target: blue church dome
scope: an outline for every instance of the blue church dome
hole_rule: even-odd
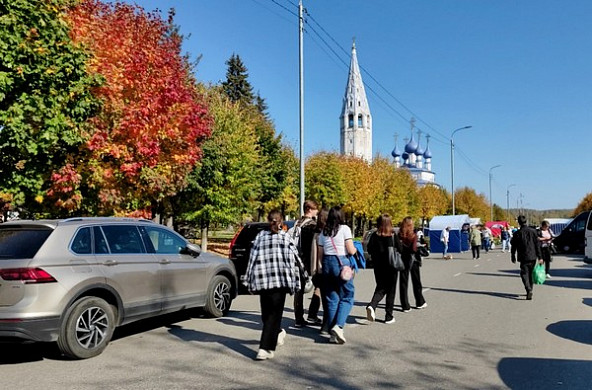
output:
[[[401,153],[399,149],[397,148],[399,147],[395,145],[394,149],[392,150],[391,154],[393,158],[396,158],[401,156]]]
[[[410,154],[415,152],[418,146],[417,141],[416,143],[415,139],[413,134],[409,142],[406,144],[405,148],[405,152],[409,153]]]
[[[418,145],[418,146],[415,152],[416,156],[423,156],[425,152],[421,146],[422,145]]]
[[[406,152],[405,151],[402,155],[403,160],[408,160],[409,156],[410,155]]]
[[[426,149],[423,156],[424,156],[425,159],[432,158],[432,154],[428,144],[428,147],[427,145]]]

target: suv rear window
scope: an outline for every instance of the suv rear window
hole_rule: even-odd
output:
[[[48,228],[36,228],[11,226],[6,228],[0,228],[0,259],[26,259],[33,258],[43,244],[52,232],[52,230]]]

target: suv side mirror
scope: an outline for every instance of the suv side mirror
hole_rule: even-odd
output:
[[[201,249],[199,245],[194,244],[190,243],[187,243],[187,246],[180,251],[181,254],[186,254],[190,255],[194,257],[198,257],[201,253]]]

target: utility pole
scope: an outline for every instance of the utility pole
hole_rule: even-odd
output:
[[[299,0],[299,94],[300,110],[299,108],[300,116],[300,151],[299,155],[300,159],[300,216],[304,215],[305,187],[304,156],[304,86],[303,63],[303,27],[304,23],[303,12],[303,7],[302,0]]]

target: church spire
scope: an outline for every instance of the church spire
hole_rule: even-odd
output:
[[[342,112],[340,118],[341,142],[341,153],[347,155],[351,155],[362,158],[368,162],[372,162],[372,119],[358,63],[356,46],[354,38],[347,84],[343,101]]]

